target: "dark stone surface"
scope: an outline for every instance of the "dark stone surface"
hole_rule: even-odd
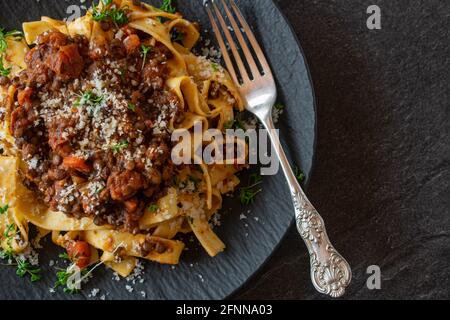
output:
[[[450,2],[437,0],[423,1],[368,1],[362,0],[344,1],[277,0],[280,6],[293,25],[303,47],[312,73],[318,103],[318,135],[317,156],[308,193],[325,219],[331,239],[353,267],[354,279],[346,298],[357,299],[377,299],[450,298],[450,196],[450,122],[449,89],[450,75],[449,23]],[[293,228],[267,266],[234,298],[253,299],[317,299],[322,297],[313,290],[309,280],[309,262],[304,246]],[[370,292],[366,287],[366,268],[371,264],[380,265],[382,273],[382,290]],[[366,28],[366,8],[372,4],[380,5],[382,12],[382,30],[372,32]]]

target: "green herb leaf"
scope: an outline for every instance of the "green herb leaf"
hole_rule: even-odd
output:
[[[0,258],[8,260],[11,265],[17,266],[16,274],[20,277],[25,277],[28,273],[32,282],[38,281],[42,278],[40,274],[41,270],[39,267],[32,266],[28,261],[24,259],[19,257],[15,257],[13,251],[12,244],[13,238],[17,233],[15,224],[11,222],[6,228],[3,234],[3,236],[6,240],[8,246],[7,250],[0,251]],[[15,261],[15,263],[11,262]]]
[[[10,223],[6,228],[3,234],[3,236],[6,240],[6,242],[8,246],[8,251],[11,251],[12,253],[12,244],[13,238],[16,234],[17,233],[15,224],[14,223]],[[12,235],[11,232],[14,232]]]
[[[4,214],[8,211],[9,207],[9,204],[7,204],[3,206],[0,206],[0,214]]]
[[[239,115],[236,115],[234,120],[231,120],[225,123],[224,125],[224,129],[228,130],[230,129],[241,130],[246,131],[245,124],[243,120],[241,119]]]
[[[129,146],[129,142],[126,140],[122,140],[122,141],[116,144],[111,146],[111,150],[112,149],[114,153],[118,153],[119,152],[123,149],[127,148]]]
[[[11,261],[15,258],[14,257],[12,250],[2,250],[4,251],[0,251],[0,259],[8,260],[12,260]]]
[[[102,21],[106,21],[108,19],[108,15],[103,11],[99,11],[97,7],[95,6],[93,6],[92,9],[92,18],[93,20],[98,22]]]
[[[156,204],[151,204],[148,208],[147,210],[150,212],[155,213],[153,212],[157,212],[157,211],[159,208],[160,207]]]
[[[263,191],[262,190],[262,189],[258,187],[262,182],[262,178],[260,174],[256,173],[255,173],[251,175],[250,176],[250,185],[246,187],[241,188],[240,191],[240,200],[243,205],[249,205],[253,203],[257,194]]]
[[[128,109],[134,112],[136,111],[136,105],[132,103],[128,103]]]
[[[162,6],[161,4],[160,10],[167,12],[172,14],[176,12],[176,9],[174,5],[173,4],[172,0],[164,0]]]
[[[74,275],[75,271],[68,271],[70,267],[68,269],[64,269],[57,272],[56,277],[57,275],[57,279],[55,283],[53,288],[55,289],[59,287],[64,287],[63,291],[65,292],[63,293],[75,294],[79,292],[81,290],[74,288],[70,288],[66,285],[69,279],[72,275]],[[81,278],[82,278],[88,273],[88,269],[85,269],[81,270]]]
[[[284,105],[280,103],[276,103],[274,106],[275,109],[279,111],[283,110],[285,109],[285,105]]]
[[[255,190],[251,188],[247,187],[248,188],[242,188],[240,192],[240,200],[243,205],[249,205],[253,203],[257,194],[263,191],[260,189]]]
[[[124,25],[125,24],[129,22],[127,15],[125,11],[121,9],[115,9],[110,12],[110,17],[113,22],[118,26]]]
[[[175,12],[176,14],[176,9],[172,2],[172,0],[163,0],[163,3],[159,9],[168,13],[174,14]],[[163,22],[163,18],[161,17],[157,17],[157,20],[161,23]]]
[[[294,173],[299,183],[305,182],[304,181],[306,177],[306,175],[296,166],[294,169]]]
[[[59,254],[59,258],[63,259],[64,260],[71,261],[70,257],[69,257],[67,252],[62,253],[64,254]]]
[[[6,50],[8,46],[7,43],[7,38],[11,37],[16,41],[20,41],[23,37],[23,33],[17,30],[14,30],[7,32],[6,33],[4,28],[0,28],[0,53],[4,53]]]
[[[31,282],[35,282],[40,280],[41,279],[41,275],[39,274],[32,273],[30,278]],[[38,269],[39,271],[40,273],[40,269]]]
[[[220,68],[219,64],[216,63],[212,63],[211,65],[212,69],[214,72],[218,72],[220,69]]]
[[[126,11],[128,9],[125,7],[119,9],[117,8],[111,8],[110,4],[113,2],[110,0],[102,0],[105,6],[102,10],[99,10],[98,5],[93,4],[91,9],[92,15],[92,20],[99,22],[106,21],[110,21],[114,23],[118,27],[125,24],[129,22]],[[109,4],[105,4],[106,1]]]
[[[144,45],[141,45],[141,51],[143,58],[142,69],[143,69],[146,63],[147,58],[148,54],[154,49],[152,47],[148,47]]]
[[[15,225],[16,224],[12,223],[8,225],[4,232],[3,236],[6,238],[10,238],[12,237],[11,232],[14,231],[15,227]]]
[[[74,288],[70,289],[67,286],[67,282],[69,279],[69,278],[74,274],[66,271],[68,270],[62,270],[57,272],[57,279],[54,285],[54,289],[55,289],[61,286],[65,288],[62,290],[66,293],[74,294],[79,292],[79,290]]]
[[[66,270],[62,270],[58,271],[56,275],[57,275],[57,280],[54,285],[54,288],[56,288],[60,286],[65,286],[70,275]]]
[[[173,29],[172,33],[171,34],[171,38],[172,42],[179,42],[179,43],[183,42],[185,35],[184,33],[180,32],[176,29]]]
[[[256,185],[262,182],[262,175],[261,177],[260,173],[254,173],[250,175],[250,184],[252,185]]]
[[[0,56],[0,75],[6,77],[8,77],[10,74],[12,68],[10,67],[8,67],[8,68],[4,66],[3,56]]]
[[[23,277],[28,274],[30,275],[31,282],[35,282],[41,279],[41,274],[40,276],[41,269],[37,267],[32,266],[29,262],[20,258],[16,259],[17,264],[17,268],[16,273],[19,277]]]
[[[80,94],[74,105],[78,107],[81,106],[85,105],[89,105],[93,106],[101,103],[103,99],[103,96],[98,96],[95,94],[90,90]]]

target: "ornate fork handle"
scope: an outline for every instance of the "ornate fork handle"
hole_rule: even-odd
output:
[[[351,270],[349,265],[345,259],[338,253],[331,243],[327,235],[324,222],[322,218],[303,193],[295,192],[292,195],[296,216],[296,222],[297,228],[305,243],[309,250],[311,267],[311,278],[314,286],[319,292],[329,295],[334,298],[341,297],[344,293],[351,280]]]
[[[326,232],[325,224],[321,216],[308,199],[298,182],[295,176],[279,141],[279,137],[275,130],[272,119],[269,115],[261,120],[267,129],[287,180],[291,191],[295,212],[296,222],[297,228],[305,243],[309,251],[311,266],[311,276],[314,287],[321,293],[326,294],[334,298],[341,297],[350,283],[352,275],[350,266],[347,262],[337,251],[331,243]]]

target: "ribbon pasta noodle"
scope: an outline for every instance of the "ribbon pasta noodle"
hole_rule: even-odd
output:
[[[236,175],[243,167],[230,164],[207,164],[193,156],[191,160],[199,160],[199,165],[187,164],[175,166],[167,156],[170,151],[169,135],[179,129],[193,132],[196,124],[201,123],[204,131],[212,128],[224,132],[227,123],[234,121],[234,114],[244,110],[243,102],[227,71],[210,60],[195,55],[192,51],[200,36],[197,26],[177,13],[168,13],[149,5],[128,0],[116,0],[111,3],[101,2],[84,16],[69,23],[45,17],[38,21],[23,23],[24,37],[6,37],[6,51],[1,54],[7,73],[0,83],[0,204],[2,209],[0,217],[1,250],[18,254],[30,247],[29,228],[32,224],[38,231],[38,239],[51,234],[52,242],[66,249],[71,259],[82,267],[102,262],[125,278],[131,273],[140,259],[166,264],[178,264],[185,244],[177,239],[178,234],[193,233],[210,256],[214,257],[225,249],[225,245],[216,235],[208,222],[222,206],[222,196],[234,191],[240,182]],[[107,12],[123,13],[122,17]]]

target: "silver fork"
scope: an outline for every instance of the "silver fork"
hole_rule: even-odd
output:
[[[275,151],[278,157],[290,189],[294,206],[297,228],[307,247],[310,255],[312,283],[319,292],[335,298],[343,295],[351,280],[351,270],[349,264],[333,247],[327,235],[323,219],[308,199],[297,180],[280,143],[272,118],[272,109],[277,97],[277,90],[271,70],[262,50],[248,24],[241,13],[234,0],[205,0],[204,4],[220,47],[227,68],[245,101],[246,109],[257,117],[267,130]],[[233,32],[246,59],[243,61],[237,45],[232,36]],[[249,48],[253,49],[260,66],[258,66]],[[228,26],[221,12],[220,6],[230,24]],[[235,63],[231,61],[230,50]],[[247,64],[250,74],[246,69]],[[246,35],[248,42],[244,40]]]

